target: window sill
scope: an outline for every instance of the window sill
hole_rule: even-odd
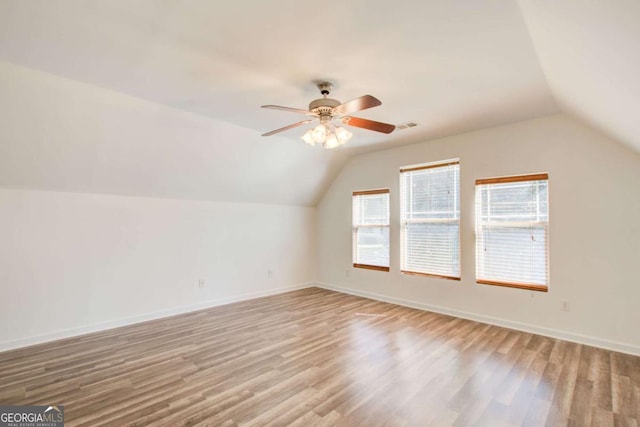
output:
[[[460,281],[461,279],[460,277],[452,276],[441,275],[426,273],[401,270],[402,274],[418,276],[424,277],[437,278],[445,279],[449,280]]]
[[[548,292],[548,286],[546,285],[519,283],[506,282],[487,280],[476,280],[476,283],[480,284],[498,286],[508,287],[527,290],[543,292]]]
[[[385,271],[389,273],[390,269],[389,267],[360,264],[355,263],[354,262],[353,267],[380,271]]]

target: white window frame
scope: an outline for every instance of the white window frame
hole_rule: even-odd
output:
[[[390,271],[390,242],[387,249],[387,258],[389,261],[387,265],[378,265],[366,264],[358,262],[359,258],[358,248],[358,233],[361,228],[369,228],[373,227],[378,228],[386,228],[388,237],[390,241],[390,215],[389,208],[390,202],[389,197],[390,193],[390,189],[377,189],[373,190],[353,191],[352,196],[352,263],[353,267],[381,271]],[[374,195],[380,195],[385,193],[387,196],[387,219],[386,223],[376,224],[357,224],[355,220],[355,215],[353,214],[357,201],[360,197],[364,197]]]
[[[548,177],[548,173],[539,173],[537,174],[520,175],[492,178],[480,179],[476,180],[476,283],[480,284],[510,287],[535,291],[548,292],[550,279],[549,254],[549,216]],[[539,227],[543,228],[545,235],[545,248],[544,252],[545,280],[545,284],[533,283],[529,283],[516,279],[498,279],[490,277],[490,274],[482,274],[487,270],[483,267],[484,259],[484,250],[483,233],[480,227],[491,227],[491,222],[483,222],[481,218],[482,208],[482,201],[480,197],[480,191],[482,186],[494,184],[506,184],[520,182],[534,182],[537,181],[547,181],[547,210],[546,221],[538,214],[535,221],[514,221],[506,222],[502,221],[498,224],[502,229],[512,227],[516,229]],[[539,211],[540,200],[536,200],[536,210]]]
[[[401,216],[401,274],[412,275],[461,281],[461,252],[460,229],[460,163],[458,158],[448,160],[418,165],[404,167],[400,169]],[[419,271],[411,270],[407,267],[408,263],[406,247],[407,237],[407,225],[414,223],[439,223],[446,222],[458,224],[458,264],[451,269],[458,274],[443,274],[431,271]],[[453,218],[443,219],[438,218],[428,219],[409,219],[404,211],[407,197],[412,197],[412,194],[405,194],[411,190],[403,187],[403,174],[421,170],[437,168],[449,167],[455,165],[458,167],[457,179],[454,183],[454,193],[452,195],[454,202],[454,209],[455,213]]]

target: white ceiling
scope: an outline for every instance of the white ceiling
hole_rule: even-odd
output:
[[[548,82],[561,110],[581,119],[640,152],[640,0],[519,0],[537,52]]]
[[[80,188],[81,174],[60,180],[46,168],[61,168],[56,159],[38,165],[38,170],[0,174],[0,185],[51,188],[63,190],[313,205],[345,159],[354,154],[498,125],[558,112],[554,94],[562,106],[640,147],[639,121],[627,120],[637,112],[639,84],[627,67],[625,56],[635,56],[633,70],[637,70],[638,49],[629,40],[638,41],[637,16],[625,16],[626,7],[638,11],[634,0],[574,1],[564,7],[551,0],[516,0],[364,1],[303,2],[288,0],[257,1],[81,0],[32,1],[0,0],[0,59],[212,119],[211,146],[173,157],[164,167],[154,167],[146,186],[137,185],[138,175],[127,169],[150,161],[142,150],[133,150],[126,162],[115,155],[94,164],[92,184]],[[303,108],[319,94],[312,81],[325,78],[336,84],[331,96],[344,101],[369,93],[383,101],[383,105],[356,115],[395,124],[412,120],[420,126],[386,135],[357,129],[348,145],[328,153],[301,143],[302,127],[266,139],[259,134],[303,119],[301,115],[258,108],[263,103]],[[38,142],[21,139],[19,147],[11,138],[1,138],[0,147],[15,158],[0,159],[0,171]],[[208,168],[178,188],[169,183],[172,173],[185,170],[206,157]],[[588,72],[574,72],[582,64],[575,58],[603,54],[609,59],[606,66],[590,60]],[[170,152],[182,143],[178,138],[165,137],[157,148]],[[246,170],[238,159],[257,156],[266,160]],[[125,176],[118,187],[105,178],[113,168]],[[605,107],[585,97],[606,91]],[[93,142],[108,151],[112,138],[96,138]],[[610,27],[608,20],[625,18],[626,28]],[[594,10],[573,20],[582,3]],[[592,43],[567,56],[586,36]],[[607,48],[612,41],[621,46],[619,58]],[[276,190],[297,179],[296,188],[285,192]],[[73,170],[73,155],[59,161]],[[622,118],[614,108],[602,113],[609,105],[628,111]],[[615,83],[606,77],[611,69],[618,72]],[[287,167],[278,173],[279,159],[285,158]],[[604,41],[590,33],[592,29],[607,36]],[[224,185],[219,176],[215,171],[226,170]],[[625,91],[622,84],[632,82],[631,91]],[[77,163],[87,160],[77,155]],[[585,96],[583,86],[591,88]]]

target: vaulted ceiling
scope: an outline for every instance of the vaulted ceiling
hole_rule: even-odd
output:
[[[121,0],[99,1],[74,0],[40,1],[0,0],[0,58],[6,68],[0,86],[0,112],[13,119],[0,129],[0,186],[167,197],[308,205],[314,205],[341,165],[354,154],[466,132],[563,111],[574,115],[640,150],[640,93],[639,6],[635,0],[530,0],[348,1],[302,2],[293,0],[214,2],[206,0]],[[325,79],[336,84],[331,96],[343,102],[370,93],[384,103],[357,116],[396,124],[414,120],[419,126],[385,135],[356,128],[349,144],[331,151],[305,145],[300,139],[304,127],[266,138],[260,133],[303,119],[293,113],[260,109],[264,103],[302,108],[319,95],[312,82]],[[84,102],[95,113],[118,107],[122,115],[97,127],[52,124],[45,133],[26,128],[17,115],[29,115],[32,122],[55,122],[60,115],[82,115]],[[50,155],[33,162],[33,153],[45,148]]]
[[[561,110],[578,118],[640,152],[640,67],[640,1],[633,0],[520,0],[522,11],[533,41],[536,52],[550,88]]]

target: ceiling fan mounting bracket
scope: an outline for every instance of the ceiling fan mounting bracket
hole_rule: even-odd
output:
[[[333,87],[333,84],[325,81],[326,82],[321,82],[317,84],[318,89],[319,89],[321,94],[326,97],[329,94]]]

